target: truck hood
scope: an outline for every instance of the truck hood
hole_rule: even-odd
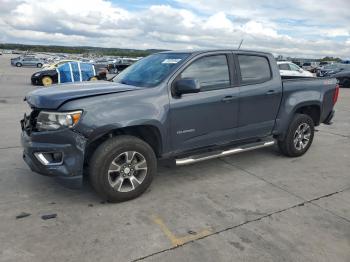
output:
[[[74,83],[59,85],[54,85],[50,87],[43,87],[29,93],[25,98],[25,99],[31,107],[43,109],[56,109],[66,102],[72,100],[86,97],[123,92],[141,89],[141,88],[133,86],[127,85],[111,82],[105,82],[99,81],[97,82],[84,82]]]

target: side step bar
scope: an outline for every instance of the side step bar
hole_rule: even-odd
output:
[[[230,155],[242,152],[248,151],[265,147],[271,146],[275,144],[275,140],[271,140],[269,141],[265,141],[252,143],[237,147],[228,150],[222,151],[217,151],[212,154],[205,154],[187,157],[188,158],[176,159],[176,165],[180,166],[191,164],[207,160]]]

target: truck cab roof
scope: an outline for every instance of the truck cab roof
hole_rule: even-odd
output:
[[[270,55],[272,54],[268,52],[256,51],[240,49],[194,49],[190,50],[186,49],[188,50],[180,50],[164,51],[160,53],[186,53],[194,55],[198,54],[214,52],[240,52],[244,53],[259,54]]]

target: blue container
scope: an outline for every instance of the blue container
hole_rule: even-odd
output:
[[[94,65],[89,63],[73,62],[67,62],[57,67],[56,72],[57,70],[58,76],[58,83],[80,82],[85,81],[89,81],[92,76],[93,78],[96,74],[95,70]]]

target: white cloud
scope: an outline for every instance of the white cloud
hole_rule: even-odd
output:
[[[266,27],[261,23],[254,21],[250,21],[242,26],[243,31],[251,35],[261,36],[272,37],[270,38],[275,38],[279,37],[277,31],[271,28]]]
[[[227,18],[225,13],[223,12],[219,12],[215,14],[211,16],[210,16],[204,24],[203,28],[206,29],[221,29],[229,31],[232,31],[234,28],[234,26],[232,22]]]
[[[350,28],[350,17],[349,12],[350,4],[349,0],[333,0],[332,4],[323,0],[311,0],[307,1],[297,0],[290,4],[284,1],[236,0],[195,0],[189,1],[177,0],[181,7],[176,8],[169,5],[152,5],[143,9],[128,10],[105,0],[93,0],[89,1],[81,0],[22,0],[16,1],[0,0],[0,41],[7,42],[77,45],[89,45],[109,47],[138,48],[188,49],[195,48],[236,48],[240,40],[244,38],[243,48],[268,51],[278,54],[321,57],[326,55],[339,56],[346,58],[350,56],[349,36]],[[349,40],[341,40],[345,37]]]
[[[322,29],[321,31],[323,35],[330,37],[346,36],[350,36],[349,30],[344,28],[336,28],[334,29]]]

